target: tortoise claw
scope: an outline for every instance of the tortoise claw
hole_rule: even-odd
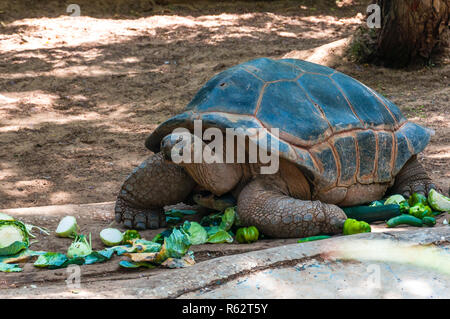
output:
[[[132,220],[128,219],[125,219],[124,222],[123,221],[125,227],[131,229],[133,228]]]
[[[118,198],[115,209],[115,219],[117,223],[123,222],[126,228],[141,230],[150,229],[157,229],[165,226],[165,217],[163,209],[145,209],[130,207],[122,198]]]

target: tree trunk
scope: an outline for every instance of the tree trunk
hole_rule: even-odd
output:
[[[387,66],[394,67],[404,67],[410,64],[421,62],[428,62],[432,54],[448,44],[446,37],[448,36],[449,26],[450,0],[377,0],[372,2],[379,5],[381,9],[381,28],[367,31],[372,34],[372,49],[367,59],[377,61]]]

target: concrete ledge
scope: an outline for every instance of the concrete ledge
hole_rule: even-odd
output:
[[[448,242],[450,238],[450,226],[441,227],[401,232],[371,233],[335,238],[300,244],[294,244],[236,255],[222,257],[200,263],[189,268],[179,269],[154,277],[133,282],[132,288],[125,288],[125,294],[148,298],[176,298],[188,292],[195,291],[214,284],[219,281],[223,282],[254,271],[296,262],[322,255],[330,254],[343,243],[350,243],[361,239],[368,240],[388,240],[403,241],[410,246]]]

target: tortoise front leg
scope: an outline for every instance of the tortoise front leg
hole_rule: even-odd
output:
[[[389,191],[389,193],[396,194],[401,194],[407,198],[414,193],[419,193],[424,195],[428,195],[428,193],[431,189],[435,189],[440,192],[441,192],[431,180],[423,167],[418,161],[416,156],[413,156],[404,166],[395,178],[395,182]]]
[[[347,218],[343,210],[335,205],[323,203],[319,201],[301,200],[289,196],[268,181],[266,182],[263,177],[259,177],[247,185],[240,194],[238,200],[238,215],[240,220],[246,225],[255,225],[263,234],[275,237],[306,237],[321,234],[335,234],[342,233],[344,223]]]
[[[122,186],[116,202],[115,211],[115,218],[117,222],[124,222],[125,227],[129,228],[144,229],[148,228],[153,229],[161,227],[165,224],[165,219],[163,209],[164,206],[180,203],[190,194],[195,185],[194,180],[185,172],[183,168],[168,161],[166,161],[160,152],[151,156],[138,166],[127,178]]]

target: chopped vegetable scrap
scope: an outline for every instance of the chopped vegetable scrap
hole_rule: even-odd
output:
[[[86,256],[92,253],[91,234],[89,234],[89,243],[87,240],[86,236],[82,235],[77,236],[73,242],[68,249],[67,253],[67,257],[71,259],[73,258]]]
[[[106,228],[101,231],[99,235],[102,242],[107,246],[114,246],[119,245],[121,244],[123,240],[124,234],[117,229],[113,228]]]
[[[313,236],[302,238],[297,241],[297,243],[301,243],[306,242],[319,240],[331,238],[331,236],[325,235],[319,235],[317,236]]]
[[[5,256],[12,255],[16,254],[22,250],[27,249],[29,245],[29,234],[24,223],[14,220],[0,220],[0,256]]]
[[[137,230],[127,230],[123,235],[123,239],[122,243],[125,244],[132,244],[132,241],[135,239],[140,239],[141,237],[141,236]]]
[[[430,206],[431,207],[435,210],[441,212],[443,212],[450,211],[450,198],[447,197],[437,192],[437,191],[433,189],[429,191],[428,198],[428,202]]]
[[[359,233],[371,232],[371,228],[369,224],[366,222],[362,221],[358,221],[354,219],[350,218],[349,218],[345,220],[343,228],[343,234],[346,235],[358,234]]]
[[[74,238],[77,236],[79,229],[76,219],[74,216],[65,216],[60,222],[57,227],[55,231],[56,235],[60,237]]]
[[[197,211],[191,210],[176,209],[172,209],[165,212],[166,218],[166,223],[169,225],[175,225],[181,222],[182,222],[183,218],[188,215],[193,215],[197,213]]]

